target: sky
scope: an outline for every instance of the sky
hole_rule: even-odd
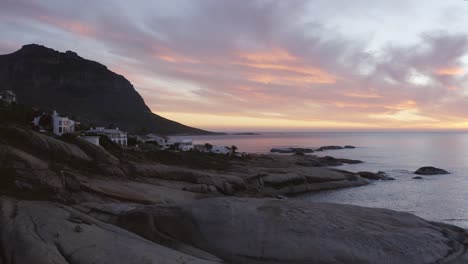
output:
[[[116,0],[84,1],[62,0],[0,0],[0,55],[17,51],[23,44],[36,43],[61,51],[71,50],[88,59],[100,62],[116,73],[124,75],[134,86],[154,113],[192,126],[215,131],[304,131],[329,130],[468,130],[468,25],[468,0],[355,0],[351,1],[335,0],[242,0],[144,0],[138,1]]]

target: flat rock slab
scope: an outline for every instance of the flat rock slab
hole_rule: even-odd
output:
[[[149,223],[173,238],[211,253],[231,263],[357,263],[378,263],[385,264],[404,263],[408,264],[441,263],[468,263],[468,259],[465,252],[467,235],[463,229],[453,226],[429,222],[411,214],[383,209],[374,209],[348,205],[314,203],[309,201],[241,198],[211,198],[176,207],[162,206],[149,206],[128,214],[129,219],[135,219],[136,215],[153,219]]]
[[[124,201],[147,204],[170,203],[178,203],[203,197],[202,195],[175,189],[139,182],[109,179],[80,178],[81,182],[80,184],[88,190],[99,194],[115,198]]]
[[[0,249],[1,254],[0,263],[24,263],[47,264],[51,263],[62,264],[90,264],[94,263],[111,264],[119,263],[132,264],[147,264],[151,263],[158,264],[170,264],[195,263],[199,264],[220,263],[193,257],[157,244],[117,227],[96,220],[69,207],[48,202],[18,201],[4,197],[0,197]]]

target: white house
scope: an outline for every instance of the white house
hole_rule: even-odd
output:
[[[193,145],[193,141],[190,139],[184,139],[181,141],[177,142],[179,150],[184,151],[188,151],[193,150],[194,146]]]
[[[147,136],[158,143],[158,145],[163,147],[167,146],[169,141],[168,137],[161,136],[154,134],[148,134]]]
[[[0,91],[0,102],[6,103],[8,104],[15,103],[16,101],[16,96],[14,92],[10,90],[4,90]]]
[[[60,116],[54,109],[52,116],[51,114],[51,119],[52,125],[51,123],[53,133],[60,136],[67,133],[73,133],[75,130],[75,121],[72,120],[67,117]],[[40,116],[35,118],[34,118],[33,122],[35,126],[41,127],[40,124],[40,120],[46,115],[44,114]]]
[[[171,138],[166,142],[167,146],[172,146],[170,145],[176,146],[179,150],[184,151],[189,151],[194,149],[193,141],[194,140],[190,139]]]
[[[225,146],[220,146],[208,144],[212,146],[209,148],[208,149],[206,144],[195,144],[194,147],[194,149],[199,151],[202,152],[207,152],[219,154],[227,154],[231,153],[231,149],[229,147]]]
[[[113,129],[109,129],[102,127],[96,127],[95,129],[91,129],[87,131],[86,130],[86,134],[91,135],[89,134],[103,135],[110,139],[112,141],[118,144],[125,146],[127,146],[127,133],[122,131],[117,128]]]
[[[165,149],[169,147],[169,139],[166,137],[161,136],[154,134],[146,134],[148,135],[138,136],[137,135],[137,140],[138,142],[147,143],[156,143],[160,148]]]
[[[214,145],[211,150],[210,152],[220,154],[227,154],[231,152],[230,148],[225,146],[218,146]]]

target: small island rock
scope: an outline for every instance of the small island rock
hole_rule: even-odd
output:
[[[343,149],[343,147],[341,146],[336,146],[330,145],[332,146],[322,146],[315,150],[317,151],[332,150],[336,150]]]
[[[422,167],[415,171],[414,174],[421,175],[436,175],[449,174],[449,172],[445,170],[439,168],[428,166],[424,167]]]

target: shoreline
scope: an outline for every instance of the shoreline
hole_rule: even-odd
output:
[[[361,161],[310,155],[250,154],[243,158],[203,153],[140,152],[113,148],[107,150],[74,138],[56,138],[34,132],[20,127],[0,125],[0,169],[2,180],[0,203],[0,245],[1,259],[30,263],[90,263],[100,257],[99,252],[108,252],[104,258],[110,263],[139,263],[138,259],[143,256],[151,263],[304,263],[336,263],[337,258],[349,263],[375,263],[385,259],[389,263],[420,263],[423,257],[428,264],[443,260],[447,263],[462,263],[468,259],[467,253],[466,230],[454,226],[424,220],[411,214],[384,209],[283,199],[285,195],[366,185],[371,181],[364,177],[384,177],[377,174],[361,174],[340,170],[338,166],[345,163],[357,163]],[[27,254],[17,254],[24,251],[26,243],[37,250]],[[92,242],[93,247],[82,250]],[[33,236],[28,230],[35,230]]]

